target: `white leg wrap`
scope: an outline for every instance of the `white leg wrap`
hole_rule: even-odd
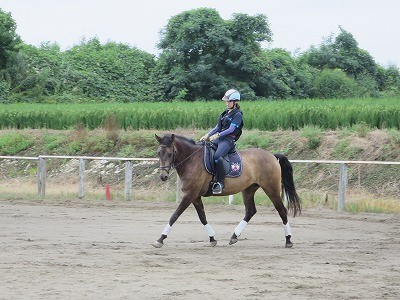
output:
[[[291,235],[291,229],[288,221],[286,225],[283,225],[285,234],[285,236]]]
[[[244,229],[248,223],[249,222],[247,222],[243,220],[242,220],[235,229],[234,232],[235,233],[237,237],[239,237]]]
[[[168,235],[171,229],[171,226],[168,224],[167,224],[162,233],[164,235]]]
[[[207,225],[204,225],[206,229],[207,233],[209,237],[214,237],[215,235],[215,233],[211,226],[209,224],[205,224]]]

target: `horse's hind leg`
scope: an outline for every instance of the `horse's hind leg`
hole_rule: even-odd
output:
[[[288,212],[282,200],[282,199],[281,195],[279,191],[274,192],[273,194],[265,189],[264,190],[267,195],[268,195],[279,214],[282,220],[285,234],[286,241],[285,246],[286,248],[290,248],[294,245],[291,241],[291,229],[289,224],[287,214],[288,216]]]
[[[245,207],[245,216],[244,218],[238,225],[235,229],[229,243],[230,245],[234,244],[238,241],[238,237],[239,237],[250,220],[256,213],[256,209],[254,199],[254,195],[257,190],[260,187],[256,184],[254,184],[243,191],[242,192],[243,200]]]
[[[197,212],[199,218],[202,224],[204,225],[206,230],[209,237],[210,243],[209,245],[213,247],[216,246],[217,242],[214,237],[215,237],[215,233],[211,226],[209,225],[207,221],[203,203],[201,199],[201,197],[200,197],[194,201],[193,204]]]

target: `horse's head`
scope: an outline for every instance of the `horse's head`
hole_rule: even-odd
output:
[[[175,138],[174,134],[168,135],[166,135],[162,137],[160,137],[155,134],[155,136],[158,142],[159,142],[159,146],[157,150],[157,154],[160,162],[160,179],[163,181],[167,180],[171,169],[174,165],[175,163],[175,154],[174,145],[173,143]]]

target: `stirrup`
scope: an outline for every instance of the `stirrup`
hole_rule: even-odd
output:
[[[218,182],[217,182],[213,184],[212,190],[213,194],[221,194],[224,187],[222,183]]]

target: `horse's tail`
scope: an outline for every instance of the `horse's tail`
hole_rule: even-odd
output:
[[[278,160],[281,167],[282,175],[283,193],[285,193],[288,200],[288,206],[289,210],[293,210],[293,216],[295,217],[296,215],[301,213],[301,201],[296,191],[293,176],[293,170],[292,165],[286,156],[282,154],[273,154]]]

